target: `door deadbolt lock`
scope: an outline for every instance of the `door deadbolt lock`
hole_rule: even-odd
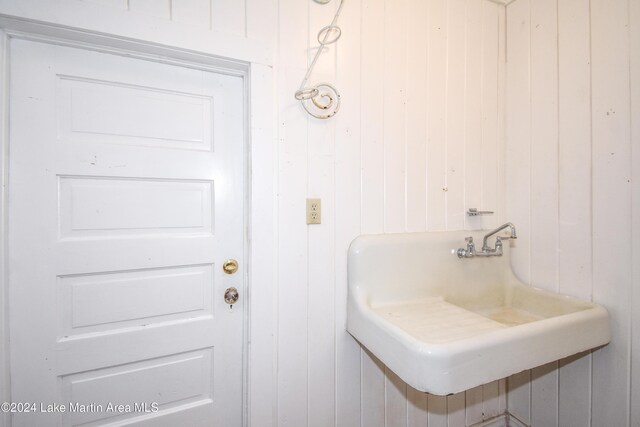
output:
[[[224,297],[226,303],[230,305],[234,304],[238,301],[239,297],[239,293],[235,287],[230,287],[225,290]]]
[[[238,269],[238,262],[234,259],[228,259],[223,265],[223,271],[227,274],[234,274]]]

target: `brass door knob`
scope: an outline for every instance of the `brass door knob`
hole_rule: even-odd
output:
[[[238,262],[234,259],[228,259],[223,265],[223,271],[227,274],[234,274],[238,269]]]

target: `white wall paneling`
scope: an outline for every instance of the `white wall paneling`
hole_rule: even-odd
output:
[[[465,392],[466,406],[465,411],[466,409],[465,420],[467,425],[471,425],[478,422],[481,422],[483,418],[483,386],[478,386]],[[497,381],[491,384],[497,385]]]
[[[465,210],[474,207],[483,210],[492,210],[494,206],[504,207],[504,183],[503,179],[504,163],[504,133],[503,126],[504,80],[505,30],[504,8],[490,2],[483,2],[481,8],[483,17],[480,23],[482,46],[480,60],[480,83],[479,103],[472,97],[467,96],[466,106],[473,106],[472,114],[480,114],[479,123],[481,134],[481,149],[478,157],[471,157],[478,152],[476,146],[478,139],[473,137],[478,130],[478,119],[468,119],[465,137],[468,139],[466,152],[467,166],[467,186],[472,182],[481,182],[479,201],[477,190],[472,187],[465,192],[466,202]],[[466,217],[468,227],[473,228],[494,228],[504,219],[503,215],[493,217]],[[472,40],[477,40],[478,33],[468,32],[467,55],[474,55]],[[467,14],[473,17],[474,10],[468,10]],[[473,84],[477,85],[479,80],[474,80]],[[494,167],[484,166],[495,163]],[[472,87],[470,81],[466,87]],[[476,164],[475,171],[471,165]]]
[[[94,4],[107,6],[114,7],[119,9],[126,10],[128,7],[128,1],[126,0],[84,0],[90,3],[94,3]]]
[[[405,103],[405,120],[407,144],[405,152],[406,164],[406,231],[421,231],[426,230],[426,208],[427,204],[425,171],[427,162],[426,151],[427,127],[425,122],[427,101],[427,54],[428,44],[427,27],[425,23],[428,12],[429,2],[413,2],[413,8],[405,24],[407,28],[406,34],[407,44],[406,64],[411,67],[412,79],[407,78],[406,83],[408,87]]]
[[[133,13],[146,15],[167,20],[171,20],[172,16],[172,8],[170,0],[128,0],[126,3],[129,11]]]
[[[515,2],[507,8],[507,45],[506,60],[509,65],[507,70],[505,114],[507,118],[505,131],[506,151],[505,157],[506,181],[506,206],[507,218],[518,227],[518,239],[514,245],[517,250],[512,253],[512,263],[522,281],[529,282],[531,277],[528,263],[530,247],[530,185],[531,149],[530,96],[529,85],[530,21],[528,0]],[[530,371],[511,376],[508,381],[508,394],[509,411],[520,420],[529,424],[531,419],[530,408],[531,394]]]
[[[206,3],[210,2],[209,9],[211,11],[210,26],[214,31],[220,32],[226,34],[233,34],[242,37],[246,37],[246,21],[247,13],[244,1],[230,0],[204,0],[205,5],[201,6],[203,12],[207,10]],[[177,1],[184,3],[196,1],[202,3],[202,0],[172,0],[172,3]],[[196,13],[193,17],[197,17]]]
[[[505,141],[505,135],[506,131],[504,117],[506,98],[506,39],[507,35],[506,26],[506,7],[489,7],[492,3],[484,2],[484,13],[490,18],[483,22],[484,51],[483,72],[482,98],[483,102],[482,114],[483,146],[483,164],[487,164],[493,153],[496,168],[483,167],[483,175],[482,210],[489,206],[499,206],[503,208],[505,213],[486,219],[479,217],[483,228],[494,228],[506,220],[505,172],[505,160],[506,156]],[[490,419],[507,411],[507,378],[492,383],[483,385],[483,419]],[[497,36],[497,46],[488,41]],[[495,101],[495,109],[492,103],[493,98],[492,93],[497,93]],[[497,56],[497,61],[491,60]],[[494,187],[496,191],[489,191]]]
[[[248,274],[256,282],[255,293],[247,292],[246,299],[253,304],[250,329],[257,337],[250,343],[251,373],[248,369],[251,409],[250,419],[265,420],[268,424],[274,411],[273,402],[262,398],[266,395],[275,395],[275,376],[273,347],[275,294],[274,262],[270,261],[270,256],[275,256],[276,229],[273,222],[275,218],[274,189],[276,152],[274,126],[273,67],[268,65],[253,63],[250,75],[253,96],[247,99],[247,111],[252,113],[251,117],[247,114],[253,136],[251,148],[253,187],[251,205],[262,214],[252,217],[251,230],[252,253],[247,255],[254,261]],[[28,19],[41,13],[42,24],[4,16],[1,25],[13,32],[28,32],[30,37],[47,39],[52,35],[56,42],[66,44],[65,39],[70,39],[72,44],[88,43],[104,46],[107,51],[118,53],[134,51],[142,57],[151,58],[196,68],[220,69],[230,65],[229,73],[240,74],[249,69],[246,63],[225,60],[211,55],[223,52],[208,46],[195,47],[202,42],[201,32],[190,30],[173,23],[157,23],[160,28],[169,28],[168,34],[158,35],[144,25],[146,18],[131,13],[130,17],[125,19],[131,24],[141,24],[139,41],[123,38],[127,24],[121,25],[120,17],[110,3],[91,4],[83,2],[60,2],[55,5],[21,2],[19,17]],[[221,38],[230,44],[226,47],[234,50],[234,57],[252,58],[264,62],[269,62],[269,55],[262,42],[254,43],[223,35]],[[70,30],[57,26],[61,23],[73,21],[87,12],[102,12],[100,22],[89,19],[85,26],[79,25],[80,31]],[[3,2],[0,6],[1,13],[11,15],[11,9],[17,5],[11,2]],[[2,401],[11,400],[5,391],[6,375],[2,375]],[[3,192],[2,212],[5,208],[5,193]],[[4,425],[9,419],[2,417],[0,425]],[[2,165],[6,158],[3,144]],[[101,32],[100,26],[113,30]],[[2,167],[3,183],[6,169]],[[248,89],[250,83],[244,79]],[[3,95],[3,106],[7,100]],[[3,370],[5,360],[3,356],[2,361]]]
[[[531,109],[531,179],[530,183],[531,211],[530,245],[532,257],[531,262],[531,285],[555,291],[558,287],[558,251],[545,249],[558,246],[558,113],[557,94],[558,80],[557,51],[557,7],[556,0],[530,1],[530,52],[531,56],[530,71]],[[552,427],[557,426],[557,411],[548,410],[557,406],[558,383],[557,362],[546,365],[531,370],[531,425],[536,425]],[[544,169],[547,173],[533,173]]]
[[[271,46],[274,51],[277,43],[277,32],[278,28],[277,23],[278,13],[277,0],[245,0],[246,6],[246,35],[249,40],[261,40],[265,41]]]
[[[382,48],[385,34],[380,30],[384,28],[384,0],[373,0],[361,3],[361,41],[360,52],[361,74],[361,96],[360,100],[361,108],[361,180],[362,184],[361,209],[361,233],[381,233],[384,229],[384,176],[380,172],[384,167],[383,123],[382,118],[384,114],[384,102],[383,89],[385,85],[391,83],[384,81]],[[347,4],[347,9],[353,5]]]
[[[517,1],[507,8],[507,45],[506,60],[508,65],[506,88],[506,128],[505,132],[506,148],[506,195],[517,194],[518,197],[506,197],[506,215],[518,228],[518,239],[513,243],[517,250],[512,255],[512,263],[519,276],[525,283],[529,283],[531,278],[528,256],[530,249],[530,235],[531,147],[531,129],[530,69],[530,21],[528,0]]]
[[[429,395],[428,398],[427,409],[428,407],[428,426],[443,427],[448,427],[447,418],[448,407],[447,402],[447,397],[443,396]]]
[[[249,414],[252,425],[311,426],[465,426],[496,416],[506,409],[506,380],[498,381],[448,397],[426,395],[409,387],[346,334],[346,251],[351,240],[360,233],[491,228],[508,219],[516,224],[521,237],[513,247],[522,255],[513,262],[522,278],[551,289],[590,298],[591,249],[579,245],[591,224],[591,152],[574,141],[590,141],[591,134],[579,125],[592,117],[586,102],[561,102],[583,94],[589,87],[588,0],[564,2],[517,0],[506,6],[487,0],[347,0],[339,22],[344,35],[321,56],[311,80],[335,83],[342,96],[341,110],[332,120],[320,121],[309,117],[293,97],[316,46],[316,32],[331,21],[339,0],[322,6],[310,0],[175,0],[168,2],[90,0],[26,0],[1,2],[0,13],[198,52],[205,58],[213,54],[251,62],[251,115],[253,191],[252,243],[253,285],[250,291],[251,319]],[[509,403],[515,414],[525,422],[551,419],[551,425],[589,413],[591,360],[589,355],[509,379]],[[305,199],[319,196],[323,202],[323,224],[309,227],[305,223]],[[606,290],[604,278],[613,273],[601,263],[600,291],[606,304],[617,296]],[[613,164],[600,162],[594,172],[607,176],[614,168],[622,174],[622,156]],[[464,214],[470,206],[497,212],[491,217],[470,218]],[[622,11],[614,8],[601,16],[603,33],[609,16],[615,20]],[[586,184],[576,189],[569,178],[578,174]],[[594,392],[607,384],[594,375]],[[606,348],[599,363],[611,363]],[[542,412],[555,401],[560,410]],[[637,77],[637,56],[630,72]],[[571,394],[578,396],[574,402],[562,398]],[[542,254],[534,264],[529,254]],[[505,126],[503,110],[510,112]],[[623,357],[624,347],[614,353]]]
[[[593,425],[615,424],[624,425],[628,423],[629,412],[630,344],[631,248],[631,164],[629,70],[629,29],[628,2],[616,2],[612,4],[595,0],[591,3],[592,67],[592,179],[593,285],[593,299],[608,308],[612,319],[612,344],[596,352],[593,357],[592,420]]]
[[[343,10],[340,20],[341,27],[346,28],[336,48],[336,65],[340,71],[335,77],[335,83],[343,98],[340,113],[334,118],[336,131],[335,144],[335,193],[334,197],[335,209],[335,256],[335,325],[336,348],[335,395],[335,427],[360,426],[362,421],[361,406],[363,395],[361,391],[361,348],[346,331],[347,267],[347,248],[352,239],[360,234],[361,220],[361,136],[369,122],[361,116],[363,88],[361,84],[361,56],[357,53],[362,42],[361,10],[363,6],[358,2],[352,2]]]
[[[272,34],[276,24],[273,19],[269,21],[261,21],[255,16],[262,13],[262,19],[273,18],[276,0],[265,0],[260,3],[256,0],[241,1],[231,0],[141,0],[119,1],[99,0],[95,1],[75,0],[62,0],[54,2],[47,0],[10,0],[0,3],[0,15],[14,16],[24,20],[23,29],[43,23],[121,37],[132,40],[144,41],[198,53],[273,65],[273,40],[265,37]],[[37,28],[33,31],[45,32],[54,30]],[[248,21],[254,26],[249,32],[246,27]],[[86,37],[77,33],[78,38]]]
[[[559,221],[558,236],[560,248],[558,252],[558,283],[560,292],[589,300],[593,292],[591,245],[591,127],[584,124],[590,123],[591,111],[590,97],[591,93],[589,0],[573,0],[558,2],[558,135],[558,217]],[[591,397],[591,354],[587,353],[560,362],[558,385],[558,425],[589,425]],[[575,182],[583,184],[576,188]]]
[[[415,389],[408,385],[407,386],[407,399],[408,403],[407,408],[407,425],[413,427],[427,426],[428,422],[428,395]]]
[[[408,47],[406,19],[408,10],[408,0],[398,0],[393,2],[385,1],[382,24],[384,29],[382,43],[378,48],[382,54],[382,94],[383,98],[382,133],[383,150],[384,204],[384,231],[389,232],[405,231],[406,195],[405,191],[406,157],[407,144],[405,120],[406,104],[405,105],[406,94],[409,88],[407,78],[408,71],[407,56]]]
[[[8,80],[6,71],[8,55],[8,39],[5,32],[0,29],[0,120],[2,132],[0,134],[0,188],[6,188],[8,181],[8,144],[4,143],[8,140]],[[4,286],[7,272],[6,267],[6,256],[1,256],[0,261],[0,306],[2,310],[0,317],[0,378],[4,379],[0,383],[0,402],[10,401],[10,384],[8,380],[9,367],[8,328],[8,305]],[[3,190],[0,194],[0,243],[3,253],[6,253],[7,243],[7,194]],[[9,425],[10,413],[3,413],[0,417],[0,426]]]
[[[426,147],[427,162],[426,166],[427,198],[427,229],[435,231],[446,229],[446,165],[446,125],[446,61],[442,60],[447,57],[446,34],[447,25],[446,10],[446,0],[435,0],[428,3],[427,18],[427,38],[428,42],[427,57],[427,103],[426,118],[427,132]]]
[[[307,317],[308,321],[308,357],[307,364],[308,386],[308,427],[321,427],[334,424],[336,411],[335,391],[336,387],[335,366],[336,334],[335,326],[336,318],[335,289],[335,226],[336,222],[335,209],[335,156],[336,124],[334,120],[318,120],[305,116],[308,121],[307,196],[321,198],[323,211],[330,214],[323,216],[321,225],[307,227],[308,243],[307,251],[308,261],[307,281],[308,285]],[[317,31],[332,21],[336,10],[337,1],[325,6],[314,2],[309,2],[308,17],[307,63],[311,61],[317,50]],[[317,82],[335,82],[336,74],[336,46],[332,45],[323,55],[314,70],[313,78]],[[296,81],[303,76],[299,75]]]
[[[253,420],[263,420],[264,425],[275,425],[275,414],[274,401],[264,398],[265,395],[276,395],[276,348],[274,344],[274,333],[277,321],[277,270],[273,267],[277,261],[277,227],[275,227],[277,215],[277,207],[272,196],[277,190],[277,146],[275,113],[272,106],[275,102],[273,67],[252,63],[250,88],[251,140],[251,173],[256,179],[252,180],[251,197],[251,212],[260,212],[260,215],[251,215],[251,243],[249,261],[252,266],[250,282],[256,285],[249,288],[248,298],[249,302],[250,335],[248,369],[249,382],[248,399],[249,411],[248,416],[251,425],[260,425]]]
[[[389,425],[466,425],[498,414],[501,390],[498,381],[469,395],[462,393],[449,397],[427,396],[409,387],[345,333],[346,247],[357,234],[485,227],[504,218],[498,173],[500,139],[498,106],[499,22],[501,6],[481,0],[458,1],[451,5],[443,1],[347,1],[340,22],[344,36],[321,57],[314,78],[334,80],[342,94],[342,111],[329,123],[309,118],[291,96],[303,75],[309,49],[313,49],[317,30],[330,21],[335,7],[280,1],[279,55],[280,95],[279,107],[280,233],[278,420],[281,425],[323,425],[364,426]],[[323,224],[304,231],[304,197],[323,197]],[[465,207],[485,207],[497,211],[496,217],[465,224]],[[482,157],[479,145],[495,152]],[[454,202],[446,205],[450,188]],[[302,277],[307,272],[307,282],[294,279]],[[293,41],[294,34],[308,35]],[[469,183],[483,183],[466,190]]]
[[[542,1],[517,0],[507,5],[507,102],[506,117],[507,177],[507,211],[518,227],[521,237],[513,254],[513,265],[518,275],[536,286],[593,300],[607,307],[611,315],[613,335],[611,344],[593,352],[588,352],[514,376],[509,380],[509,411],[525,422],[543,426],[592,425],[638,425],[638,376],[633,372],[638,363],[637,313],[640,309],[636,291],[639,283],[637,255],[638,211],[637,184],[633,179],[640,171],[637,159],[638,127],[638,2],[634,0],[611,3],[597,0]]]
[[[475,72],[464,72],[464,83],[462,87],[464,91],[463,106],[464,110],[463,121],[459,126],[463,133],[464,149],[463,163],[466,167],[464,177],[464,201],[461,218],[467,226],[471,226],[473,218],[464,214],[465,206],[482,209],[483,201],[483,194],[482,189],[485,179],[483,171],[483,151],[495,151],[483,146],[483,139],[486,145],[497,144],[494,137],[492,142],[486,139],[487,135],[483,135],[483,119],[491,116],[483,114],[483,104],[487,104],[488,113],[497,113],[497,106],[490,103],[498,101],[495,96],[485,96],[489,93],[497,93],[495,86],[497,79],[497,61],[482,61],[483,53],[487,50],[497,60],[498,43],[488,43],[484,46],[484,38],[497,40],[497,26],[490,16],[485,14],[485,9],[497,18],[495,5],[484,2],[466,2],[464,14],[469,21],[464,34],[465,57],[465,68]],[[483,49],[474,48],[474,40],[482,40]]]
[[[632,241],[632,287],[631,314],[632,318],[631,327],[631,379],[630,402],[631,411],[630,418],[630,425],[635,426],[640,425],[640,309],[640,249],[640,1],[632,0],[629,7],[630,15],[630,35],[629,39],[630,65],[631,125],[631,153],[632,157],[631,188],[632,205],[631,209],[632,231],[631,235]]]
[[[176,22],[204,29],[212,29],[220,31],[221,29],[218,25],[218,19],[214,20],[213,13],[216,13],[215,18],[218,18],[218,10],[215,4],[212,4],[211,0],[171,0],[170,5],[170,19]],[[238,12],[228,22],[234,25],[237,30],[233,34],[244,35],[245,26],[243,21],[244,16]],[[237,17],[239,13],[241,17],[240,21]],[[130,8],[132,4],[130,1]]]
[[[384,140],[383,136],[384,96],[384,86],[390,83],[384,80],[384,59],[382,47],[385,41],[384,24],[385,0],[373,0],[361,3],[361,44],[360,48],[361,78],[361,134],[360,145],[361,167],[361,233],[382,233],[384,229],[384,191],[385,187],[384,176],[380,171],[384,171]],[[361,354],[361,425],[384,426],[385,420],[385,392],[384,365],[368,352],[363,350]]]
[[[309,120],[293,97],[307,66],[309,15],[310,2],[294,0],[281,0],[279,4],[279,18],[278,55],[281,64],[278,69],[277,95],[279,104],[278,113],[278,220],[279,227],[278,252],[278,320],[277,333],[278,345],[277,362],[278,366],[277,409],[278,426],[299,426],[308,425],[309,394],[308,361],[308,321],[309,288],[308,281],[308,231],[305,221],[305,199],[308,194],[308,178]]]
[[[466,57],[467,49],[465,35],[473,29],[475,19],[472,14],[467,15],[464,0],[447,0],[446,20],[447,24],[446,33],[447,46],[445,116],[446,153],[445,157],[446,215],[446,229],[460,229],[464,228],[465,162],[464,150],[465,134],[465,92],[472,88],[460,83],[465,81],[465,76],[473,73],[472,69],[466,70]],[[476,166],[474,162],[470,162],[469,166]],[[472,101],[472,96],[466,101]],[[472,138],[478,135],[468,135]]]

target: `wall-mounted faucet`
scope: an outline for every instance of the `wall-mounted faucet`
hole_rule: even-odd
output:
[[[483,239],[483,243],[481,251],[477,252],[475,248],[475,244],[473,241],[473,237],[464,238],[467,244],[466,250],[465,248],[459,248],[456,252],[459,258],[468,258],[478,256],[502,256],[503,252],[503,240],[516,239],[517,237],[515,226],[512,223],[508,222],[485,235]],[[497,236],[494,248],[489,247],[488,243],[488,239],[492,236],[508,228],[510,229],[510,236]]]

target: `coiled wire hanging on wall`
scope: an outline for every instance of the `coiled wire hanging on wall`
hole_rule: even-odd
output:
[[[318,32],[317,39],[320,45],[311,63],[308,68],[300,87],[295,93],[295,98],[300,101],[307,112],[314,117],[321,119],[327,119],[333,116],[339,111],[340,103],[340,95],[336,88],[328,83],[320,83],[313,86],[307,86],[308,81],[319,58],[326,46],[337,42],[341,35],[341,29],[337,25],[338,19],[343,7],[345,0],[341,0],[338,8],[330,25],[325,26]],[[332,0],[313,0],[317,3],[326,4]]]

